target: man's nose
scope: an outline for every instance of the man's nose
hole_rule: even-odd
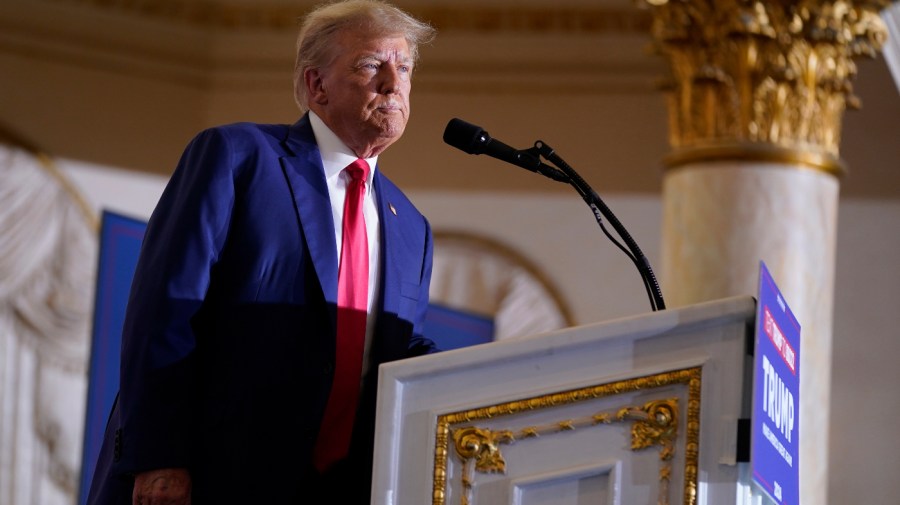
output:
[[[391,94],[395,93],[399,90],[399,86],[401,79],[400,71],[395,67],[391,65],[384,65],[382,72],[380,86],[380,90],[382,94]]]

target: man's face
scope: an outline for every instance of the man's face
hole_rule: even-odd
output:
[[[409,96],[411,85],[412,62],[407,41],[401,36],[379,37],[368,33],[345,30],[337,35],[336,57],[329,66],[318,69],[311,69],[306,72],[305,79],[310,99],[310,108],[360,157],[370,157],[380,153],[401,136],[409,117]]]

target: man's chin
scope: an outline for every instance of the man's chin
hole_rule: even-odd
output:
[[[378,122],[376,125],[380,133],[379,136],[383,138],[396,140],[402,135],[405,130],[406,122],[405,117],[398,117],[394,118],[383,118],[383,120]]]

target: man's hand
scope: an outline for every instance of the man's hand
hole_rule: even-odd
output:
[[[191,480],[189,472],[185,469],[178,468],[176,469],[162,469],[143,472],[136,475],[132,499],[134,505],[191,505]]]

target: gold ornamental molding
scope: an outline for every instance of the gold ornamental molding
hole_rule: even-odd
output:
[[[887,28],[878,14],[890,1],[837,1],[803,0],[792,2],[769,0],[639,0],[652,14],[652,32],[656,49],[668,59],[672,73],[663,86],[668,96],[671,155],[665,161],[670,168],[695,162],[721,159],[780,162],[836,174],[845,172],[839,156],[842,117],[846,108],[860,108],[860,100],[853,92],[852,82],[858,72],[853,59],[863,56],[875,57],[887,38]]]
[[[439,416],[437,422],[432,505],[446,505],[447,487],[450,470],[449,459],[452,452],[462,464],[460,479],[462,488],[461,505],[475,505],[472,495],[477,473],[506,473],[507,464],[500,447],[535,438],[617,423],[631,422],[631,450],[636,451],[658,446],[660,462],[658,504],[665,505],[669,504],[669,486],[679,429],[684,430],[685,440],[684,486],[682,501],[685,505],[697,505],[700,414],[701,368],[695,367],[555,393]],[[555,408],[576,403],[638,391],[644,391],[679,384],[687,386],[688,395],[686,411],[680,415],[679,398],[666,398],[649,401],[639,406],[625,406],[576,419],[566,418],[549,424],[511,429],[491,429],[478,427],[472,423],[500,417]]]
[[[424,7],[414,2],[395,1],[395,4],[436,27],[439,31],[510,32],[547,33],[556,32],[573,33],[648,32],[651,20],[646,12],[631,8],[601,7],[535,7],[459,5],[449,0],[445,3]],[[293,30],[298,27],[300,18],[313,7],[323,2],[312,0],[289,2],[260,1],[244,2],[229,0],[51,0],[58,3],[74,4],[150,18],[162,19],[211,28],[234,29]]]

